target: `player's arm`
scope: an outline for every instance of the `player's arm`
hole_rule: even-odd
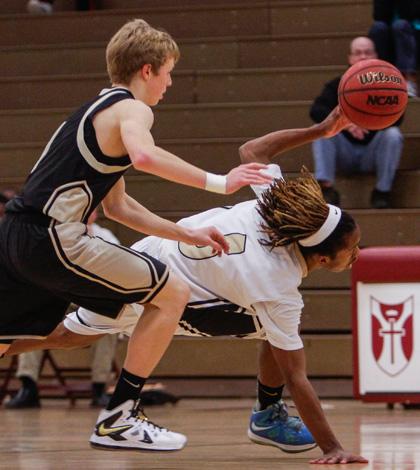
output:
[[[298,410],[301,417],[308,428],[311,432],[324,455],[321,457],[310,462],[313,463],[336,463],[367,462],[367,460],[360,456],[352,454],[344,450],[334,434],[328,423],[317,396],[307,377],[306,370],[306,362],[304,349],[292,350],[283,350],[272,345],[270,345],[275,360],[281,370],[292,398]]]
[[[124,100],[118,105],[117,114],[120,125],[120,133],[123,144],[135,168],[181,184],[224,194],[230,194],[247,185],[254,184],[264,184],[271,179],[258,171],[264,167],[256,163],[252,163],[234,168],[226,176],[220,175],[214,175],[192,165],[171,153],[155,145],[150,130],[153,119],[153,115],[150,108],[138,101]]]
[[[61,322],[52,333],[51,333],[44,339],[30,339],[14,340],[10,347],[4,356],[10,356],[23,353],[37,350],[56,349],[74,349],[88,346],[104,336],[104,334],[94,335],[80,335],[69,330],[65,327],[63,322]]]
[[[151,212],[127,194],[125,190],[125,183],[123,178],[120,178],[102,202],[104,213],[107,217],[135,230],[139,232],[164,238],[181,241],[189,244],[207,246],[211,246],[219,255],[223,251],[228,253],[229,249],[228,244],[221,233],[215,227],[206,227],[198,229],[183,227],[170,221],[164,219]]]
[[[336,107],[322,122],[306,128],[288,129],[273,132],[247,142],[240,147],[239,152],[242,163],[258,162],[267,164],[271,162],[274,157],[293,148],[301,146],[320,138],[329,138],[340,132],[351,124],[343,114],[340,108]]]

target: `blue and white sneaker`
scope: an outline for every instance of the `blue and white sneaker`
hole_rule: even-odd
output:
[[[300,418],[296,416],[289,416],[287,406],[281,399],[276,403],[261,411],[258,411],[258,406],[253,409],[248,430],[248,436],[250,440],[258,444],[275,446],[288,453],[295,453],[307,451],[317,446],[316,442],[308,429]]]

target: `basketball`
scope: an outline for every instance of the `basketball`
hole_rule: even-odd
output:
[[[376,59],[371,59],[358,62],[348,69],[341,79],[338,90],[338,98],[341,109],[349,120],[360,127],[371,130],[383,129],[390,126],[398,120],[405,110],[408,99],[406,82],[400,71],[390,63]]]

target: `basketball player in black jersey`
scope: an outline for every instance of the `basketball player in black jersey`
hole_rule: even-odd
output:
[[[213,227],[186,229],[153,214],[126,194],[123,173],[131,167],[183,184],[220,193],[231,193],[248,184],[260,184],[272,179],[258,171],[266,165],[253,163],[235,168],[225,176],[208,173],[155,146],[150,130],[153,122],[153,114],[150,108],[160,101],[171,82],[171,72],[179,56],[178,46],[168,34],[154,29],[142,20],[133,20],[122,27],[113,37],[107,47],[107,66],[112,85],[75,112],[56,130],[30,173],[21,194],[8,203],[0,229],[0,354],[4,353],[15,338],[45,338],[61,321],[70,301],[114,319],[128,302],[146,304],[146,310],[131,337],[123,370],[109,405],[107,414],[98,427],[97,447],[110,447],[159,450],[174,450],[182,448],[186,442],[185,436],[154,425],[140,414],[138,400],[141,388],[168,346],[189,297],[189,288],[184,282],[174,276],[163,263],[147,255],[88,235],[86,225],[89,215],[101,202],[106,216],[140,232],[197,245],[209,245],[220,254],[228,251],[228,244],[220,232]],[[109,433],[125,432],[125,439],[108,439]]]

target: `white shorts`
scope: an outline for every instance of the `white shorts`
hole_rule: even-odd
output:
[[[64,320],[64,325],[68,330],[81,335],[89,335],[108,334],[121,333],[130,336],[144,309],[140,304],[129,304],[121,312],[118,317],[114,319],[100,315],[86,309],[82,308],[68,314]]]
[[[196,301],[188,305],[174,335],[200,337],[226,336],[253,339],[266,339],[265,332],[257,317],[236,309],[222,301],[213,301],[206,303],[202,301]],[[113,319],[82,308],[68,314],[64,321],[64,326],[69,330],[77,334],[84,335],[112,334],[119,333],[131,336],[133,330],[144,310],[143,306],[136,304],[126,306],[117,318]]]

